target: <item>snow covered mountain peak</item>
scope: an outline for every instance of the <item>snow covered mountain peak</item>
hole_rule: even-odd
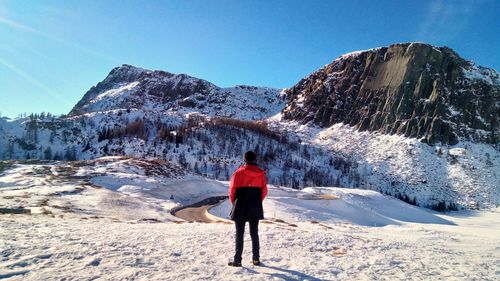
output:
[[[132,109],[147,111],[176,111],[188,113],[196,112],[201,114],[223,116],[244,119],[260,119],[269,117],[281,111],[285,104],[285,99],[280,90],[266,87],[258,87],[241,85],[227,88],[221,88],[205,80],[183,74],[174,74],[163,71],[153,71],[125,64],[113,69],[105,79],[90,89],[71,111],[69,116],[74,116],[87,113],[113,110]]]
[[[108,77],[109,78],[117,78],[126,79],[126,77],[129,77],[129,79],[136,79],[141,75],[145,73],[150,73],[153,71],[127,64],[123,64],[123,65],[114,68],[110,73]]]

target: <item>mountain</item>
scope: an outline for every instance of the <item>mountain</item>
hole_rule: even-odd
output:
[[[199,112],[204,114],[231,117],[250,120],[261,119],[271,116],[281,111],[285,103],[285,97],[280,90],[264,87],[245,86],[241,85],[228,88],[221,88],[205,80],[182,74],[174,74],[163,71],[152,71],[125,64],[112,70],[107,77],[89,90],[70,112],[69,116],[74,116],[87,113],[122,109],[137,109],[147,111],[162,111]]]
[[[253,149],[260,155],[259,164],[267,171],[269,183],[298,189],[310,186],[336,186],[377,190],[412,204],[441,210],[463,208],[475,209],[496,207],[500,202],[500,149],[498,145],[499,91],[499,74],[493,70],[478,66],[461,58],[449,48],[414,43],[393,45],[344,55],[303,79],[289,89],[280,90],[264,87],[240,86],[221,88],[207,81],[187,75],[148,70],[125,64],[113,69],[105,79],[92,87],[66,116],[57,117],[47,114],[36,114],[12,120],[0,119],[0,159],[88,160],[108,156],[125,156],[143,159],[159,159],[188,172],[224,181],[241,163],[241,156],[247,150]]]
[[[304,124],[309,123],[324,127],[339,123],[349,124],[359,130],[377,131],[386,134],[398,134],[430,143],[457,144],[460,139],[464,139],[495,144],[500,141],[500,78],[498,73],[494,70],[478,66],[461,58],[457,53],[446,47],[436,47],[421,43],[407,43],[346,54],[308,76],[286,91],[288,103],[283,115],[285,119],[298,121]]]

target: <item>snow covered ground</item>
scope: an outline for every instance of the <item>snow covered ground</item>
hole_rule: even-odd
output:
[[[281,187],[271,187],[268,199],[264,201],[265,217],[272,220],[279,219],[291,223],[316,221],[333,224],[344,223],[356,225],[372,226],[400,225],[406,222],[411,222],[441,224],[453,224],[453,222],[442,217],[438,213],[410,205],[402,201],[375,191],[343,188],[327,188],[323,187],[307,188],[300,191]],[[227,218],[231,208],[230,202],[225,202],[209,211],[218,217]],[[320,195],[333,195],[339,199],[321,199]]]
[[[458,226],[411,224],[401,226],[369,227],[347,224],[299,223],[296,228],[283,224],[260,224],[261,252],[264,267],[249,266],[250,242],[246,236],[243,268],[230,268],[225,265],[232,255],[233,225],[226,224],[176,223],[143,223],[110,222],[97,219],[67,219],[32,216],[9,215],[0,217],[1,230],[0,241],[2,259],[0,263],[0,277],[12,276],[11,280],[58,280],[62,279],[107,280],[338,280],[440,280],[444,279],[463,280],[495,280],[500,273],[499,212],[479,215],[473,218],[453,217]]]
[[[484,211],[466,211],[443,214],[412,206],[374,191],[336,188],[310,188],[300,191],[279,187],[272,187],[264,205],[267,219],[260,224],[261,254],[264,267],[250,266],[251,242],[246,234],[243,268],[231,268],[226,265],[233,255],[234,225],[226,223],[205,224],[183,222],[168,212],[175,207],[227,192],[227,182],[219,182],[183,173],[167,162],[119,157],[107,157],[92,161],[25,163],[3,161],[0,167],[0,206],[7,208],[25,207],[33,210],[31,215],[0,214],[0,277],[15,280],[292,280],[496,280],[500,274],[500,208]],[[229,206],[226,202],[211,210],[212,214],[226,217]]]

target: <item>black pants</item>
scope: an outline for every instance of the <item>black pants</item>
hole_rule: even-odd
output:
[[[245,220],[235,220],[236,232],[235,251],[234,262],[241,262],[244,243]],[[249,222],[251,239],[252,241],[252,250],[253,260],[259,260],[259,250],[260,246],[259,243],[258,230],[258,226],[259,220],[253,220]]]

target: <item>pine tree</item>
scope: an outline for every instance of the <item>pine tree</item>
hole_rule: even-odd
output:
[[[44,159],[48,160],[52,159],[52,151],[50,146],[49,146],[43,151]]]
[[[62,157],[60,152],[59,151],[55,153],[53,157],[53,160],[59,161],[57,160],[62,160]]]

